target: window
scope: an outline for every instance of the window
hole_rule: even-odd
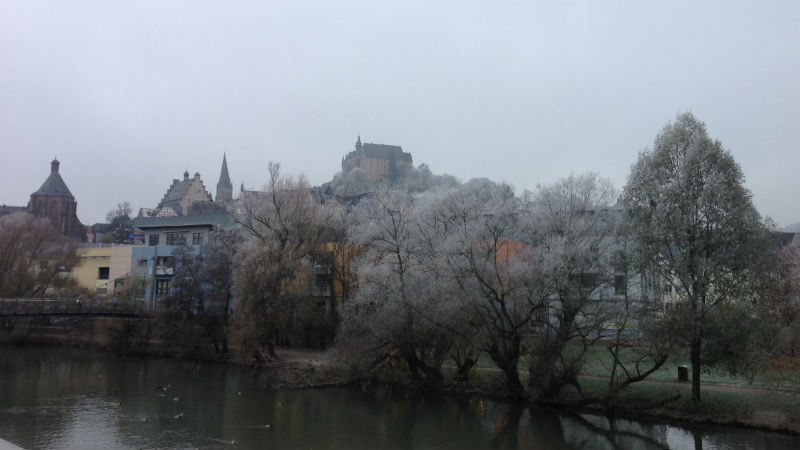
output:
[[[192,236],[192,244],[195,245],[202,245],[203,241],[203,234],[200,232],[194,232]]]
[[[156,289],[156,294],[159,295],[166,295],[170,294],[170,280],[168,279],[159,279],[157,280]]]
[[[149,237],[149,241],[148,245],[151,246],[157,246],[159,245],[159,241],[160,235],[158,234],[150,234]]]
[[[166,245],[185,245],[186,241],[185,234],[183,233],[166,233]]]
[[[625,295],[627,291],[627,281],[626,276],[622,275],[618,275],[614,277],[615,291],[615,295]]]
[[[109,267],[99,267],[98,270],[98,279],[101,280],[108,280],[110,272]]]

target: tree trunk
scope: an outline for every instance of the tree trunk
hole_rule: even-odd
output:
[[[570,333],[578,312],[573,309],[565,309],[558,328],[552,335],[542,337],[541,341],[536,345],[537,349],[531,355],[528,384],[529,391],[533,392],[536,399],[544,399],[558,393],[564,384],[572,381],[566,372],[557,370],[557,363],[570,337]]]
[[[462,362],[456,361],[457,368],[457,372],[455,376],[453,382],[458,383],[469,384],[469,375],[472,369],[475,365],[476,361],[469,357],[466,357]]]
[[[700,354],[701,350],[701,338],[698,336],[693,336],[691,342],[690,357],[692,369],[692,398],[693,402],[698,403],[700,402],[700,370],[701,358]]]
[[[415,384],[428,386],[431,387],[439,387],[444,378],[440,370],[434,367],[429,366],[427,363],[419,358],[414,350],[404,352],[404,357],[409,368],[412,377]]]
[[[520,398],[524,397],[524,388],[519,377],[518,367],[519,351],[521,339],[517,334],[507,342],[501,344],[493,343],[486,351],[505,376],[508,389],[513,396]]]

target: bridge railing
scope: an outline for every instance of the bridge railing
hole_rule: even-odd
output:
[[[144,302],[140,300],[121,300],[90,298],[62,298],[58,299],[46,298],[2,298],[0,302],[0,316],[7,315],[88,314],[140,314],[146,312],[146,307]]]

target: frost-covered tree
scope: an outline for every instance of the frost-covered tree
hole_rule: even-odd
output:
[[[307,303],[315,280],[313,256],[323,245],[325,232],[333,216],[333,212],[313,200],[308,183],[304,177],[281,176],[279,163],[270,163],[267,185],[264,192],[244,192],[235,217],[245,232],[245,241],[238,254],[235,284],[239,303],[235,309],[236,329],[237,338],[242,346],[249,350],[257,360],[275,359],[275,346],[286,341],[286,331],[300,311],[300,306]]]
[[[439,175],[433,173],[427,164],[420,164],[417,168],[412,167],[400,170],[394,178],[377,181],[371,181],[367,179],[365,171],[358,167],[352,169],[345,173],[336,173],[334,179],[326,185],[337,195],[347,196],[389,189],[403,191],[410,194],[415,194],[448,187],[457,187],[460,183],[454,176],[445,174]]]
[[[618,313],[613,289],[614,273],[614,258],[619,252],[618,227],[623,215],[620,210],[614,209],[615,191],[609,181],[590,173],[578,176],[572,175],[552,184],[537,187],[530,204],[530,240],[537,265],[548,294],[544,301],[545,313],[537,316],[529,369],[529,387],[536,398],[547,397],[557,392],[564,383],[577,384],[577,375],[586,350],[602,335],[603,326]],[[568,343],[574,343],[572,351],[566,353],[565,348]]]
[[[539,278],[540,272],[530,254],[530,245],[520,240],[525,234],[520,202],[509,186],[481,183],[469,184],[441,200],[439,219],[445,238],[442,248],[442,254],[456,290],[452,307],[456,310],[463,310],[462,327],[481,338],[481,349],[487,353],[502,372],[511,396],[522,396],[524,392],[518,369],[524,334],[536,312],[542,305],[543,289]]]
[[[396,360],[404,364],[413,382],[428,385],[438,385],[444,379],[440,369],[450,346],[448,332],[435,323],[442,287],[431,264],[430,250],[420,236],[418,215],[412,198],[403,192],[384,189],[360,205],[357,211],[357,223],[351,230],[351,241],[361,248],[358,260],[360,286],[357,293],[346,308],[338,339],[340,348],[369,368]]]
[[[744,178],[740,167],[720,142],[709,137],[705,125],[689,113],[679,115],[673,123],[667,124],[655,140],[653,149],[642,153],[632,167],[624,193],[625,204],[632,216],[634,238],[650,270],[660,275],[662,281],[671,287],[674,293],[676,322],[686,329],[676,330],[675,337],[686,335],[682,342],[689,348],[692,371],[692,399],[700,402],[700,374],[704,346],[713,336],[709,327],[715,313],[723,311],[726,305],[752,303],[757,290],[761,285],[758,279],[770,250],[767,228],[752,203],[750,192],[744,186]]]
[[[594,403],[607,404],[626,386],[642,380],[663,365],[667,356],[666,348],[656,336],[657,324],[651,313],[640,268],[636,266],[628,236],[625,210],[615,203],[617,195],[611,183],[594,173],[569,176],[549,185],[539,186],[536,191],[527,195],[531,252],[546,292],[543,299],[542,312],[534,318],[530,334],[528,393],[531,398],[544,399],[557,395],[565,385],[575,386],[580,398],[579,403]],[[608,389],[601,395],[585,393],[578,378],[590,348],[598,346],[608,350],[611,362],[607,365],[609,380]]]

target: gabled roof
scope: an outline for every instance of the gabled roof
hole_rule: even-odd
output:
[[[195,174],[195,178],[189,178],[188,171],[184,173],[184,179],[180,180],[174,179],[172,184],[162,199],[157,208],[169,207],[180,214],[183,212],[180,202],[187,193],[194,182],[195,179],[199,178],[199,174]],[[206,190],[206,200],[213,201],[211,196]]]
[[[49,176],[38,190],[31,195],[33,196],[40,196],[63,197],[73,199],[74,198],[59,173],[59,161],[55,158],[51,163],[51,172]]]
[[[175,180],[162,199],[158,206],[161,207],[171,204],[179,202],[180,200],[185,194],[191,185],[193,179],[185,179],[180,181]]]

